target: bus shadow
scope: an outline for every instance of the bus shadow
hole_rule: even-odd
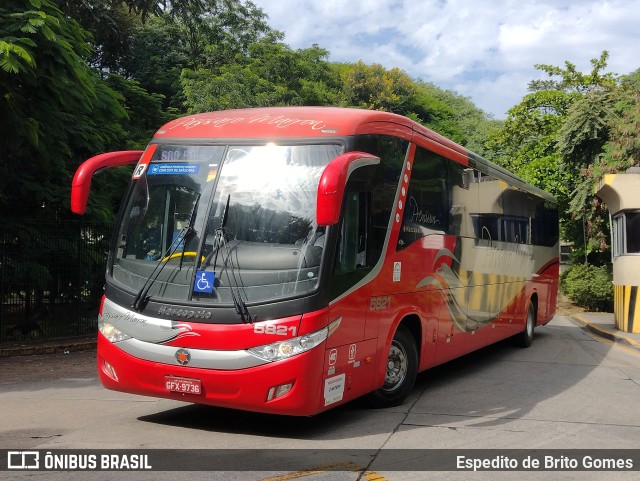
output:
[[[419,375],[412,396],[401,406],[389,409],[371,409],[362,398],[313,417],[293,417],[246,412],[200,405],[190,405],[140,417],[140,421],[203,431],[313,441],[332,440],[377,435],[393,432],[399,424],[405,429],[443,426],[462,421],[469,427],[490,427],[525,419],[541,403],[557,396],[578,383],[600,364],[609,348],[603,344],[599,355],[581,346],[580,341],[592,340],[577,327],[570,325],[550,326],[536,329],[536,341],[531,349],[516,348],[511,340],[506,340],[434,368]]]
[[[583,335],[578,327],[564,326],[538,329],[534,346],[529,349],[517,348],[511,340],[505,340],[444,364],[422,374],[415,386],[419,393],[414,399],[406,424],[419,426],[461,426],[477,428],[495,427],[519,420],[535,419],[542,404],[574,386],[590,374],[603,359],[595,359],[593,355],[575,346],[575,336]]]
[[[358,399],[354,401],[331,410],[311,417],[299,417],[258,413],[201,405],[189,405],[145,416],[138,417],[140,421],[210,432],[218,432],[276,438],[325,440],[334,439],[335,430],[359,424],[371,422],[371,412],[363,400]]]

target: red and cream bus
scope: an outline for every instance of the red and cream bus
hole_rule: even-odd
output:
[[[158,131],[145,151],[112,152],[91,158],[80,166],[73,181],[72,211],[84,213],[93,171],[106,167],[135,163],[131,185],[121,208],[108,260],[105,292],[98,320],[98,370],[102,385],[113,390],[245,410],[294,415],[312,415],[365,395],[379,407],[401,404],[412,390],[417,373],[505,338],[514,337],[525,347],[532,343],[535,327],[548,323],[555,314],[558,279],[558,213],[554,198],[457,144],[404,117],[379,111],[313,107],[283,107],[225,111],[194,115],[169,122]]]

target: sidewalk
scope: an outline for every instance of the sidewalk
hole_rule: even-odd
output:
[[[593,334],[619,344],[636,349],[640,352],[640,334],[635,334],[623,332],[615,328],[614,313],[609,313],[583,312],[567,315],[572,321]]]
[[[62,338],[40,341],[29,341],[0,343],[0,358],[4,358],[8,357],[59,353],[63,354],[71,352],[82,351],[95,350],[97,343],[97,335],[93,336]]]

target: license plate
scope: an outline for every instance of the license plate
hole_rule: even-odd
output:
[[[202,393],[201,382],[200,380],[196,379],[183,378],[179,377],[165,376],[165,386],[168,391],[172,392],[194,394],[198,395]]]

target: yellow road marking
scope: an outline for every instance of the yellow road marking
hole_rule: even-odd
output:
[[[258,481],[288,481],[326,472],[329,471],[343,471],[360,472],[364,471],[363,467],[351,462],[341,462],[322,466],[314,467],[307,470],[302,470],[284,474],[273,477],[265,478]],[[387,478],[377,473],[370,471],[365,471],[364,476],[365,481],[387,481]]]
[[[587,329],[585,332],[595,340],[620,349],[629,354],[636,355],[640,355],[640,343],[632,339],[626,338],[622,341],[613,341],[605,337],[605,335],[616,337],[620,336],[616,331],[603,326],[593,326],[593,329]],[[574,317],[584,326],[591,325],[582,315],[575,315]]]
[[[613,341],[603,336],[590,331],[586,331],[587,335],[597,342],[603,343],[609,346],[623,351],[628,354],[636,356],[640,355],[637,349],[624,346],[622,343]]]

